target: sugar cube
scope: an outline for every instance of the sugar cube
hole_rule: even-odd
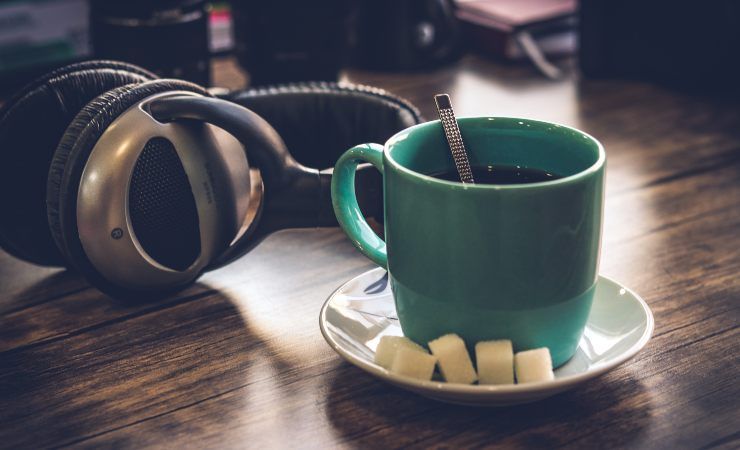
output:
[[[536,382],[553,380],[554,378],[550,353],[547,347],[535,349],[516,353],[514,359],[517,382],[522,383]]]
[[[391,372],[423,380],[430,380],[433,374],[437,358],[424,351],[408,346],[399,346],[396,351],[393,361],[390,368]]]
[[[477,376],[466,348],[463,340],[457,334],[448,334],[427,343],[433,355],[437,357],[441,373],[447,382],[456,383],[471,384],[477,380]]]
[[[480,384],[514,384],[514,367],[512,342],[509,340],[494,340],[492,341],[482,341],[477,343],[475,347],[477,370]]]
[[[426,349],[405,337],[399,336],[382,336],[375,353],[375,363],[385,368],[390,370],[396,354],[399,348],[411,348],[425,353],[429,353]]]

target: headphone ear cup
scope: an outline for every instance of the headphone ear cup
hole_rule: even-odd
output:
[[[0,120],[3,120],[5,116],[12,108],[17,103],[23,98],[27,96],[53,79],[56,78],[85,70],[108,69],[123,72],[127,72],[132,75],[137,75],[148,80],[158,79],[157,75],[141,67],[129,63],[110,60],[93,60],[72,64],[56,69],[37,78],[24,86],[9,99],[0,109]]]
[[[0,111],[0,156],[3,162],[0,166],[0,207],[4,212],[0,217],[0,246],[14,256],[37,264],[48,265],[63,265],[64,261],[49,232],[45,202],[47,176],[52,155],[67,127],[80,109],[92,99],[106,91],[126,84],[143,82],[152,79],[155,75],[139,67],[124,63],[105,61],[93,61],[64,67],[36,80],[28,85],[11,99]]]
[[[48,227],[56,244],[69,264],[81,273],[96,287],[113,296],[126,296],[133,291],[125,286],[118,286],[103,277],[87,257],[81,243],[77,226],[77,199],[80,182],[88,159],[98,140],[119,115],[149,96],[170,91],[189,91],[208,96],[207,90],[189,82],[174,80],[157,80],[141,84],[123,86],[107,92],[92,100],[79,112],[65,132],[54,154],[49,171],[46,198]]]

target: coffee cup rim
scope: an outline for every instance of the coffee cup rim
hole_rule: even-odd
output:
[[[549,125],[579,134],[596,145],[598,154],[597,160],[590,166],[574,174],[553,180],[528,183],[512,184],[472,184],[445,180],[421,173],[406,167],[392,157],[391,147],[404,139],[409,135],[420,129],[440,124],[440,120],[433,120],[418,124],[400,131],[387,140],[383,146],[384,160],[389,162],[395,169],[410,176],[415,179],[454,189],[471,190],[522,190],[570,184],[574,183],[599,171],[604,166],[606,159],[605,151],[601,142],[589,134],[573,127],[554,122],[523,118],[500,116],[463,116],[458,118],[459,122],[493,121],[497,120],[517,122],[522,125],[530,124]]]

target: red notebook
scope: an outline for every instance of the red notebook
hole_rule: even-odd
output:
[[[518,44],[511,39],[513,33],[524,28],[541,29],[549,24],[557,23],[575,15],[577,6],[577,0],[457,0],[456,16],[466,25],[469,37],[477,47],[486,52],[509,58],[519,58],[524,56]],[[575,49],[575,30],[571,27],[560,27],[552,33],[545,33],[538,38],[542,51],[547,54],[563,54],[572,53]]]
[[[549,21],[569,16],[575,13],[577,5],[576,0],[457,0],[458,12],[484,24],[488,22],[494,22],[510,29]]]

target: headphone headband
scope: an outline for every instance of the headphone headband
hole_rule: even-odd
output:
[[[282,139],[272,126],[261,117],[248,109],[233,102],[211,97],[184,95],[175,95],[158,98],[149,103],[149,111],[157,121],[170,122],[181,120],[196,120],[211,124],[224,130],[241,142],[247,149],[252,164],[260,170],[265,186],[264,210],[271,223],[259,227],[263,230],[296,227],[308,227],[322,225],[325,207],[330,200],[329,184],[330,174],[321,174],[318,169],[308,168],[297,162],[289,152]]]

